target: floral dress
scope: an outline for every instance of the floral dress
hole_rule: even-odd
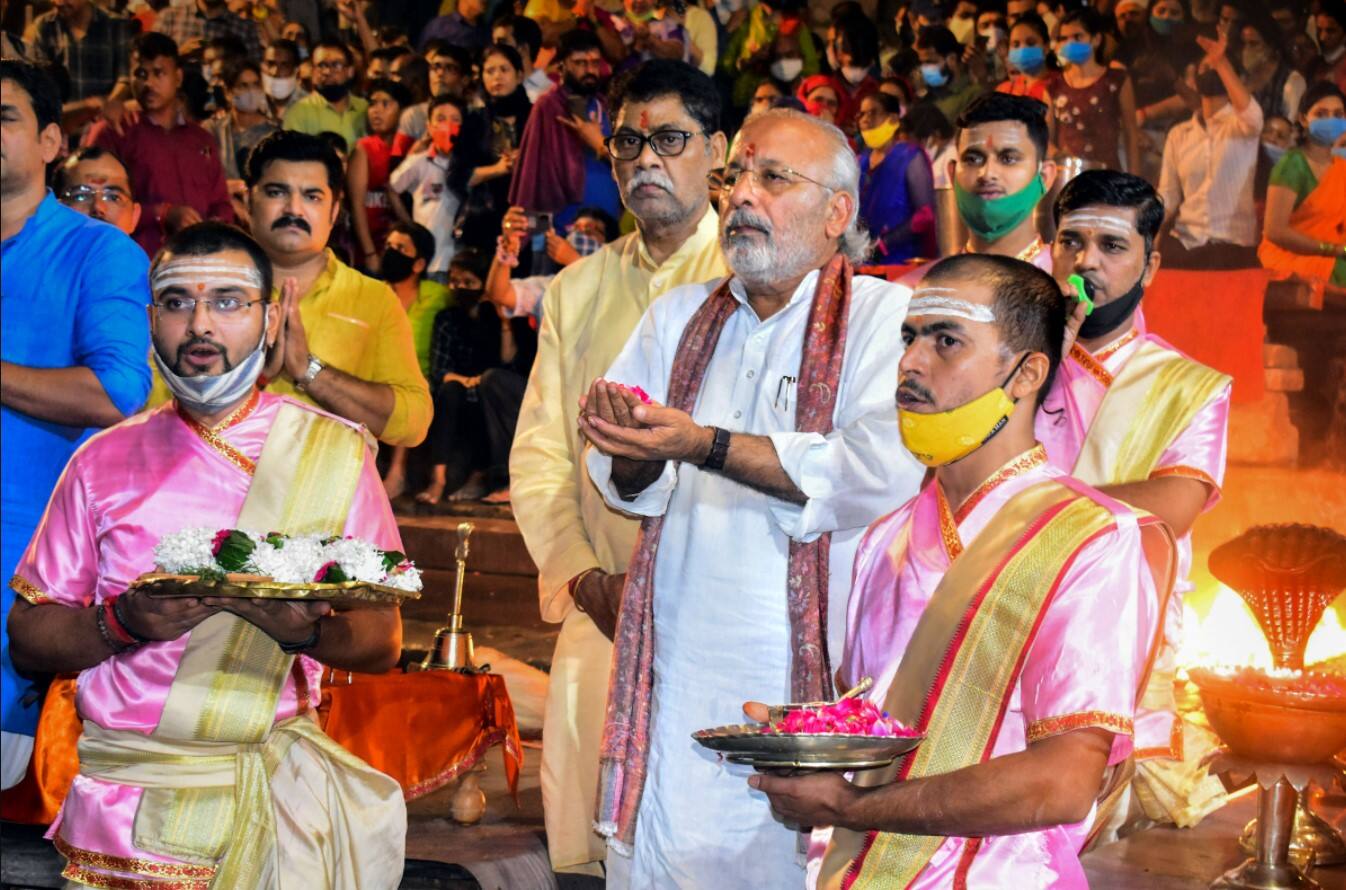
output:
[[[1052,112],[1056,126],[1056,139],[1061,155],[1079,157],[1098,162],[1116,170],[1122,166],[1120,153],[1121,113],[1121,91],[1128,75],[1123,69],[1109,68],[1090,85],[1078,88],[1070,86],[1061,74],[1056,75],[1048,90],[1052,101]]]

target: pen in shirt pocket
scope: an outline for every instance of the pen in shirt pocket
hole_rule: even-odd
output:
[[[783,375],[779,380],[774,403],[774,407],[778,410],[783,410],[788,411],[790,407],[791,394],[796,382],[796,377],[787,375]]]

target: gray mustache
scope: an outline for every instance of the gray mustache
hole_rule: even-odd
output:
[[[664,172],[653,169],[637,171],[627,183],[627,191],[629,192],[643,185],[653,185],[672,193],[675,186]]]
[[[729,214],[724,223],[724,227],[726,231],[736,227],[744,226],[759,229],[769,236],[774,231],[770,221],[746,208],[738,208]]]

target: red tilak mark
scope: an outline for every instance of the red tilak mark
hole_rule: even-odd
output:
[[[641,112],[639,123],[641,130],[647,130],[649,125],[649,115],[647,110]]]
[[[750,143],[746,147],[744,153],[746,159],[751,160],[755,157],[756,151],[755,144]]]
[[[205,289],[205,284],[203,283],[199,283],[195,286],[198,291],[204,291]]]

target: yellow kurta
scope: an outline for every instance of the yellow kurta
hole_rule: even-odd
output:
[[[344,264],[329,249],[326,268],[299,302],[309,350],[326,364],[359,379],[392,387],[395,404],[379,439],[389,445],[416,446],[425,439],[432,417],[433,405],[429,386],[421,371],[407,314],[388,284],[369,277]],[[270,383],[265,391],[288,396],[315,406],[317,402],[308,395],[296,389],[292,381],[283,379]],[[146,407],[151,408],[170,400],[171,394],[155,370],[153,389]],[[279,289],[273,293],[273,301],[279,301]]]
[[[541,778],[550,855],[554,869],[598,874],[606,852],[601,839],[592,831],[601,736],[611,654],[610,644],[588,617],[576,610],[567,590],[569,580],[594,566],[609,572],[624,572],[633,548],[639,523],[608,508],[585,470],[577,428],[578,401],[595,378],[606,373],[653,299],[675,287],[720,278],[728,273],[718,247],[718,217],[709,207],[693,235],[657,268],[638,233],[625,236],[559,273],[545,292],[537,355],[521,408],[510,461],[512,507],[530,554],[538,566],[542,618],[563,624],[553,660],[545,721]]]

